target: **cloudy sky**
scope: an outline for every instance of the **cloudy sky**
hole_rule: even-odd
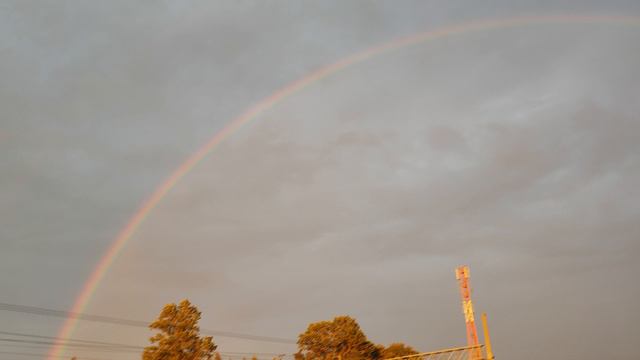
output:
[[[637,355],[640,285],[640,211],[638,187],[640,180],[640,19],[636,25],[621,22],[533,24],[461,33],[381,54],[323,79],[277,104],[224,142],[174,187],[133,236],[98,288],[86,312],[135,320],[151,320],[165,304],[189,297],[203,312],[202,328],[293,339],[311,322],[345,314],[354,316],[374,343],[403,341],[423,351],[461,345],[467,341],[453,269],[459,264],[470,264],[476,309],[489,315],[495,351],[499,358],[633,358]],[[543,14],[640,15],[638,1],[493,1],[306,2],[292,1],[93,2],[77,1],[5,1],[0,7],[0,303],[69,310],[95,265],[141,203],[188,157],[244,109],[317,68],[376,45],[415,33],[476,20]],[[145,346],[149,332],[142,328],[81,321],[72,338]],[[64,319],[0,310],[0,331],[54,337]],[[216,336],[221,352],[292,353],[293,345]],[[0,340],[0,359],[43,358],[45,346]],[[87,359],[136,359],[138,354],[75,349],[64,354]]]

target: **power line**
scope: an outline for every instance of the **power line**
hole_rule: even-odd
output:
[[[51,345],[39,344],[28,344],[0,343],[0,349],[12,348],[41,350],[44,349],[50,349]],[[85,348],[80,348],[72,346],[66,346],[65,348],[68,350],[73,350],[74,352],[78,351],[87,351],[91,352],[95,351],[102,352],[119,352],[118,349],[104,348],[89,349]],[[130,352],[138,354],[142,351],[135,351],[131,350]],[[128,352],[128,350],[124,352]]]
[[[0,338],[0,342],[4,342],[26,344],[30,344],[45,345],[49,346],[58,344],[66,346],[78,348],[95,349],[102,349],[116,351],[138,351],[143,348],[136,349],[134,348],[120,348],[109,346],[100,345],[82,344],[62,342],[41,341],[33,340],[16,339],[8,338]]]
[[[46,316],[65,318],[73,318],[81,320],[96,322],[147,328],[150,322],[144,321],[126,319],[108,316],[97,315],[82,313],[57,310],[38,307],[4,303],[0,303],[0,310]],[[201,332],[206,335],[210,335],[266,342],[290,344],[296,344],[296,341],[289,339],[277,337],[264,336],[241,333],[216,330],[201,329]]]
[[[235,358],[239,359],[256,357],[259,359],[265,359],[282,358],[292,356],[291,354],[275,353],[247,352],[217,352],[222,356],[229,358]],[[76,347],[65,344],[65,347],[74,351],[104,352],[115,353],[113,352],[122,353],[130,353],[139,354],[145,349],[140,346],[139,350],[129,349],[121,349],[110,347],[88,347],[86,346]],[[0,347],[1,346],[5,346],[14,348],[33,349],[37,350],[50,347],[52,343],[35,341],[18,341],[19,345],[11,344],[1,344],[3,342],[7,341],[12,342],[17,339],[0,339]]]
[[[0,334],[28,338],[26,339],[0,338],[0,343],[10,343],[5,346],[34,348],[43,347],[50,347],[51,345],[58,344],[78,350],[112,352],[139,352],[145,349],[141,346],[125,344],[99,341],[91,340],[66,338],[68,339],[60,340],[54,337],[34,334],[21,333],[17,332],[0,331]],[[277,357],[287,356],[291,354],[275,353],[226,351],[224,352],[218,352],[222,355],[227,357],[250,356],[256,356],[260,355],[264,356]],[[54,341],[33,340],[33,339],[56,340]]]
[[[22,347],[39,349],[43,347],[48,348],[55,344],[59,344],[64,346],[68,349],[72,349],[76,351],[88,351],[111,352],[119,352],[140,353],[144,347],[129,345],[94,341],[82,340],[73,340],[69,339],[57,341],[57,342],[28,339],[0,338],[0,344],[11,347]],[[0,331],[0,334],[10,335],[24,337],[29,337],[37,339],[52,339],[56,340],[56,338],[45,336],[20,333]]]
[[[0,351],[0,354],[18,355],[33,356],[39,357],[43,358],[47,356],[47,354],[23,353],[24,352],[12,352]],[[229,353],[225,353],[221,352],[221,356],[228,358],[235,359],[244,359],[247,357],[236,354]],[[102,359],[95,359],[87,358],[83,356],[76,356],[77,359],[82,360],[104,360]],[[266,360],[270,360],[273,358],[259,357],[255,357],[258,359]],[[68,358],[68,355],[61,355],[57,358]],[[283,354],[275,354],[276,357]],[[257,354],[251,354],[254,355],[260,355],[259,353]],[[266,353],[262,355],[270,355]]]
[[[113,351],[117,351],[119,349],[130,351],[137,350],[144,350],[144,347],[140,346],[126,345],[121,345],[109,343],[102,343],[107,345],[83,344],[78,344],[66,342],[60,342],[59,344],[63,345],[66,347],[76,347],[89,349],[93,350],[93,349]],[[7,338],[0,338],[0,342],[5,342],[36,345],[44,345],[48,346],[58,343],[55,342],[32,340],[28,340]],[[222,355],[234,356],[239,355],[248,355],[283,356],[289,355],[290,354],[276,353],[250,352],[241,352],[228,351],[224,352],[218,352]],[[5,332],[0,332],[1,333],[7,333]]]
[[[47,354],[26,353],[20,352],[8,352],[0,351],[0,354],[11,355],[26,356],[43,358],[47,357]],[[94,358],[78,357],[78,359],[83,360],[107,360],[105,359],[98,359]],[[57,358],[67,358],[67,356],[57,356]]]
[[[139,346],[116,343],[88,340],[75,339],[69,338],[65,338],[64,341],[68,343],[70,342],[77,343],[89,344],[116,347],[139,348]],[[31,334],[19,333],[14,332],[0,331],[0,334],[5,335],[9,335],[13,336],[33,338],[55,340],[59,339],[55,337]]]

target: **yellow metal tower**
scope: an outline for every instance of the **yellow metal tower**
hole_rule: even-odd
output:
[[[486,360],[494,360],[494,357],[491,343],[489,331],[488,326],[487,317],[486,313],[482,313],[482,321],[484,333],[485,348],[486,356]]]

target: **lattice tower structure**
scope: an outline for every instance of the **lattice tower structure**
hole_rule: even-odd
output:
[[[470,275],[468,266],[460,266],[456,268],[456,278],[458,281],[461,295],[462,307],[466,325],[467,343],[469,347],[475,347],[479,346],[478,336],[475,322],[473,306],[471,298]],[[473,348],[479,351],[472,351],[471,359],[480,359],[482,356],[478,348]]]

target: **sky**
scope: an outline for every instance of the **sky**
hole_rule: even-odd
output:
[[[466,343],[454,267],[469,264],[476,311],[488,313],[494,349],[498,358],[633,358],[637,352],[639,313],[635,309],[640,290],[638,184],[640,180],[640,69],[640,27],[613,22],[594,24],[534,24],[462,33],[387,52],[333,74],[283,100],[227,139],[176,185],[146,219],[109,270],[85,312],[134,320],[153,320],[164,304],[188,298],[203,312],[202,328],[295,340],[309,323],[345,314],[356,318],[371,341],[386,344],[400,340],[424,352]],[[180,164],[246,108],[318,68],[368,48],[415,33],[472,21],[548,14],[640,15],[637,1],[492,1],[467,1],[282,1],[86,2],[82,1],[4,2],[0,7],[0,228],[0,303],[69,310],[102,255],[139,206]],[[145,346],[151,333],[143,328],[81,321],[72,338]],[[0,310],[0,331],[54,337],[64,319]],[[221,352],[292,353],[294,345],[215,336]],[[46,346],[0,341],[0,359],[44,358]],[[140,355],[75,349],[64,354],[82,359],[134,359]]]

